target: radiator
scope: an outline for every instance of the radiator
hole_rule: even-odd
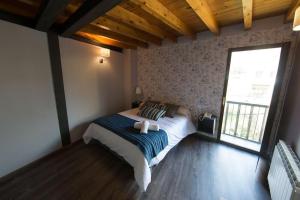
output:
[[[272,200],[300,200],[300,164],[299,160],[291,148],[282,141],[279,141],[275,148],[272,159],[270,169],[268,175],[268,181]]]

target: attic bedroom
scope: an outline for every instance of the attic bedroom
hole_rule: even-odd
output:
[[[0,0],[0,199],[137,199],[254,200],[300,200],[300,56],[300,0]]]

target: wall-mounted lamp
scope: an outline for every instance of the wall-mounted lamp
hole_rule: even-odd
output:
[[[136,94],[138,95],[142,94],[141,88],[137,86],[136,89]]]
[[[99,63],[103,63],[104,62],[104,58],[106,58],[110,57],[110,50],[109,49],[101,48],[100,51],[100,58]]]
[[[142,91],[140,87],[138,86],[137,86],[135,91],[138,103],[139,102],[142,100]]]
[[[295,12],[295,14],[293,24],[293,31],[300,31],[300,7],[298,7]]]

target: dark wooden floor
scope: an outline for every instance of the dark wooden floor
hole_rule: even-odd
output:
[[[59,153],[49,157],[10,177],[0,180],[0,199],[101,199],[152,199],[159,200],[163,199],[182,200],[186,199],[221,200],[263,200],[270,199],[267,187],[262,184],[260,167],[256,171],[257,156],[219,144],[207,141],[196,135],[192,135],[181,142],[178,146],[171,150],[164,160],[156,167],[152,171],[152,182],[145,193],[140,191],[134,180],[132,168],[99,145],[94,144],[86,145],[80,142],[64,150]]]

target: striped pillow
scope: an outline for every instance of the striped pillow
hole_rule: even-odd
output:
[[[163,104],[160,104],[157,108],[161,110],[165,111],[165,112],[162,117],[166,117],[165,116],[168,109],[167,105]]]
[[[160,101],[151,101],[150,100],[146,101],[141,107],[140,110],[141,110],[145,107],[147,107],[158,108],[160,103],[158,102]]]
[[[159,104],[157,108],[161,110],[167,110],[167,105],[163,104]]]
[[[146,118],[151,119],[156,121],[165,114],[166,111],[155,108],[145,106],[145,107],[140,110],[138,114],[140,116]]]

